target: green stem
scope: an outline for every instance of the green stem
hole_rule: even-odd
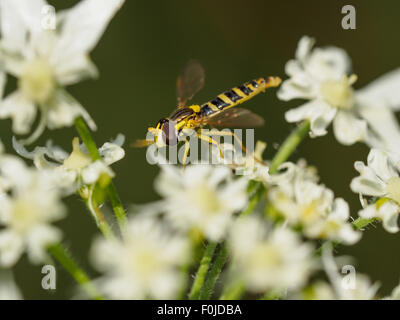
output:
[[[112,207],[118,222],[121,231],[123,235],[124,233],[127,222],[126,213],[121,200],[119,196],[116,188],[112,180],[108,186],[108,196],[110,200],[111,204]]]
[[[221,244],[221,247],[209,272],[206,280],[200,291],[199,299],[201,300],[205,300],[209,299],[212,295],[216,282],[220,274],[222,269],[226,262],[228,257],[228,252],[227,248],[225,244]]]
[[[72,258],[66,249],[60,244],[55,244],[48,247],[48,252],[65,268],[82,288],[86,291],[88,295],[97,300],[102,300],[103,298],[99,293],[95,287],[91,282],[89,277],[87,275],[77,264]]]
[[[93,199],[93,187],[83,189],[79,190],[78,193],[84,202],[87,208],[91,214],[94,219],[97,226],[104,236],[106,238],[110,240],[114,240],[115,238],[114,232],[108,223],[100,209]]]
[[[309,121],[303,121],[286,139],[274,157],[269,168],[269,173],[271,174],[276,173],[280,165],[287,160],[297,147],[300,143],[307,135],[310,129],[310,125]]]
[[[100,155],[96,144],[85,122],[82,117],[78,117],[75,121],[75,126],[81,138],[88,150],[90,155],[94,161],[102,159]],[[119,225],[122,232],[124,232],[126,224],[126,213],[116,189],[115,184],[111,181],[107,188],[107,191],[110,202],[117,219]]]
[[[198,269],[196,273],[195,279],[192,286],[189,294],[189,298],[190,300],[194,300],[199,299],[199,297],[200,291],[203,285],[214,253],[216,248],[217,244],[216,242],[210,242],[206,247]]]

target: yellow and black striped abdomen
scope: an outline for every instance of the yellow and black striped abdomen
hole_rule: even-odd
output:
[[[276,87],[281,83],[281,79],[277,77],[271,77],[267,78],[260,78],[247,82],[242,85],[233,88],[219,95],[214,99],[202,105],[200,111],[201,116],[208,116],[226,109],[231,108],[250,99],[261,92],[270,87]]]

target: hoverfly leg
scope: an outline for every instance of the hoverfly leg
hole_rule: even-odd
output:
[[[243,151],[246,155],[248,154],[252,156],[253,156],[254,160],[259,163],[262,164],[264,163],[259,159],[250,153],[243,144],[242,142],[237,135],[233,132],[221,131],[214,130],[207,134],[218,136],[232,136],[237,142]]]
[[[220,155],[223,160],[224,156],[224,155],[219,143],[206,134],[202,134],[199,130],[197,133],[198,138],[211,144],[214,144],[218,148]]]
[[[190,146],[189,139],[186,139],[185,142],[185,146],[184,155],[182,160],[182,164],[185,169],[186,166],[186,162],[189,154],[190,148]]]

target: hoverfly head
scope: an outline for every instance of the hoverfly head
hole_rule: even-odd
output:
[[[161,130],[163,142],[167,145],[172,146],[176,145],[178,142],[178,134],[177,130],[175,126],[177,122],[168,119],[166,118],[162,118],[157,124],[156,129],[157,129]]]

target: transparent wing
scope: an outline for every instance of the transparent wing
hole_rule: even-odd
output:
[[[197,60],[191,59],[185,66],[177,80],[177,90],[178,108],[181,108],[185,106],[187,101],[191,99],[203,86],[205,81],[205,73],[204,69],[201,64]]]
[[[219,127],[224,128],[250,128],[262,126],[264,123],[264,119],[260,116],[246,109],[238,108],[232,108],[222,112],[214,114],[202,119],[201,122],[203,124],[207,124],[211,126]]]

